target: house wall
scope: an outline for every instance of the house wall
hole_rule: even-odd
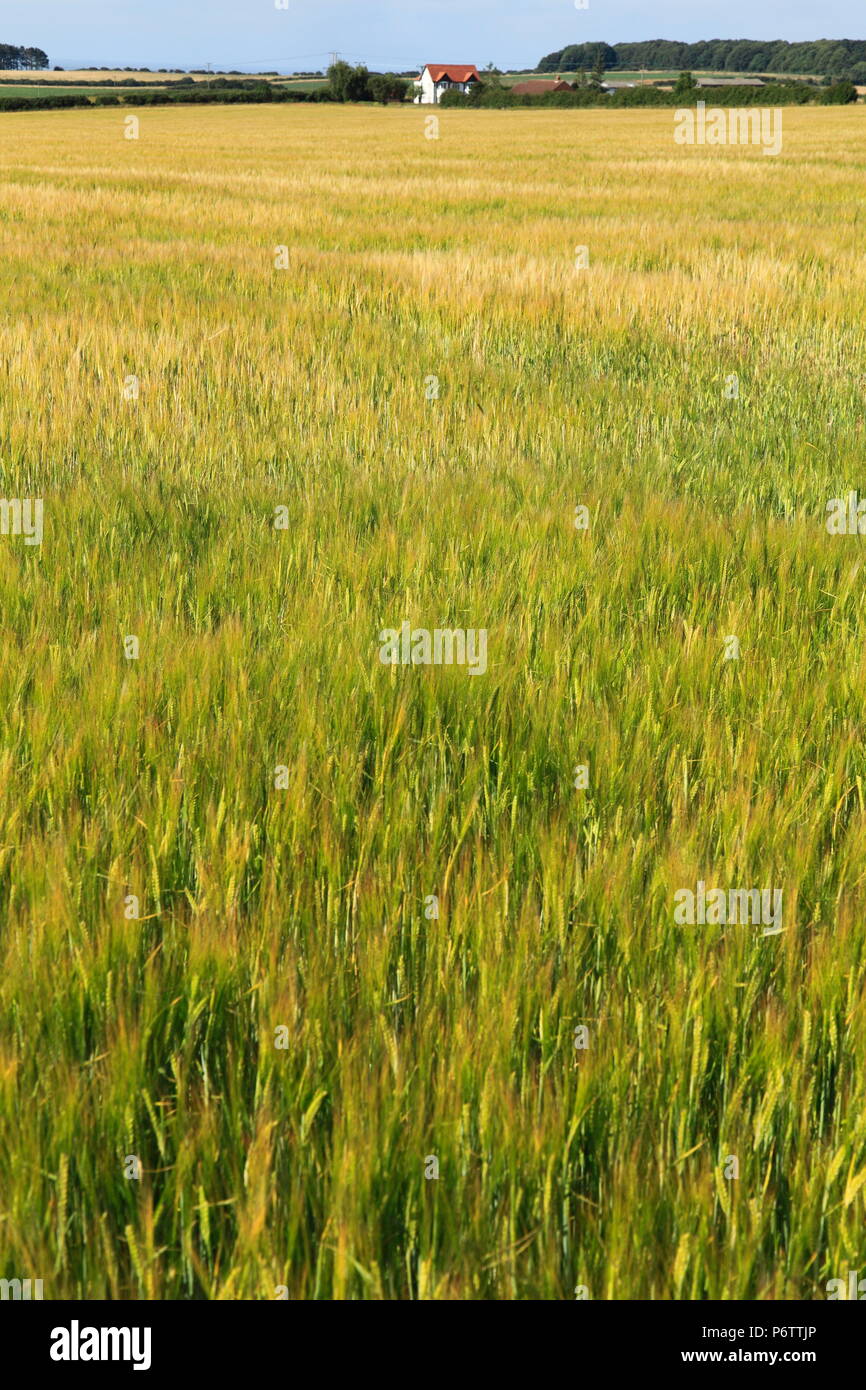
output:
[[[436,104],[437,99],[435,87],[429,72],[426,68],[422,75],[420,85],[420,95],[418,99],[421,104]]]
[[[469,83],[452,83],[447,80],[435,85],[427,68],[421,76],[420,83],[416,83],[416,95],[415,100],[416,104],[438,104],[440,97],[445,91],[454,90],[466,93],[473,84]]]

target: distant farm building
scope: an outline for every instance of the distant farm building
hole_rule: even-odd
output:
[[[415,82],[416,93],[415,100],[416,104],[438,104],[445,92],[456,91],[466,95],[475,85],[480,84],[481,79],[475,65],[432,64],[425,66],[420,76]]]
[[[538,96],[553,92],[571,91],[572,87],[569,82],[559,79],[553,80],[531,80],[518,83],[511,87],[511,92],[515,95]]]

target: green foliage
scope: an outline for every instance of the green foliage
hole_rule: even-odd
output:
[[[825,74],[837,77],[852,77],[860,64],[866,64],[866,40],[821,40],[808,42],[717,40],[689,43],[661,40],[602,46],[605,67],[627,70],[682,70],[779,73],[784,74]],[[542,58],[538,65],[537,72],[580,71],[592,67],[596,60],[597,44],[585,43],[567,46]]]
[[[370,82],[370,75],[366,67],[360,65],[353,68],[346,62],[340,61],[327,69],[330,93],[333,99],[340,102],[359,102],[373,99]]]
[[[22,47],[6,44],[0,44],[0,70],[40,70],[47,69],[49,65],[49,58],[41,49],[30,47]]]
[[[586,43],[578,45],[571,45],[541,60],[536,71],[554,73],[566,71],[587,72],[592,70],[600,63],[603,70],[623,65],[619,62],[618,49],[606,43]]]
[[[680,72],[674,88],[674,92],[678,98],[693,94],[697,90],[698,86],[697,82],[694,76],[691,72]]]
[[[200,84],[190,87],[177,83],[159,90],[121,91],[114,96],[90,89],[79,94],[72,93],[44,95],[29,92],[25,95],[7,97],[0,87],[0,112],[54,110],[122,103],[129,106],[218,105],[313,102],[330,100],[330,93],[316,91],[306,92],[289,89],[262,82],[225,83],[219,84]]]
[[[381,104],[386,104],[390,102],[404,102],[410,89],[410,83],[393,73],[387,74],[373,74],[369,80],[369,89],[373,99]]]
[[[47,97],[6,97],[0,91],[0,113],[41,110],[58,110],[90,106],[90,98],[85,95],[66,94]]]
[[[838,104],[842,105],[856,102],[858,98],[856,87],[851,81],[841,81],[826,89],[823,99],[826,104]]]
[[[651,86],[620,88],[609,92],[589,83],[566,92],[551,92],[538,95],[516,95],[508,89],[492,90],[488,88],[470,98],[456,92],[444,93],[440,105],[447,107],[478,106],[492,108],[542,107],[571,108],[603,107],[612,109],[639,107],[677,107],[703,101],[715,107],[817,105],[843,104],[857,99],[856,91],[847,84],[829,88],[797,83],[770,83],[757,87],[730,85],[701,89],[696,85],[667,91]]]
[[[489,92],[493,92],[503,90],[502,75],[501,71],[492,62],[487,64],[483,71],[483,75],[479,86],[473,86],[470,90],[469,95],[473,95],[481,89],[485,89]]]

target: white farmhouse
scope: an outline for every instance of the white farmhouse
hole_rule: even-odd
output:
[[[419,78],[415,80],[415,104],[438,104],[443,94],[448,91],[458,91],[465,94],[481,81],[476,65],[431,64],[425,66]]]

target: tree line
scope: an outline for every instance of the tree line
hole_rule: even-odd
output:
[[[600,57],[605,69],[678,71],[683,69],[747,73],[811,74],[866,84],[866,40],[822,40],[803,42],[713,39],[694,43],[659,40],[617,44],[587,43],[570,45],[541,59],[536,70],[541,73],[590,70],[595,67]]]
[[[21,47],[5,44],[0,44],[0,70],[38,70],[47,69],[49,62],[48,56],[41,49],[29,47]]]
[[[383,104],[405,100],[410,84],[398,75],[391,73],[384,74],[370,73],[364,65],[354,67],[343,61],[339,61],[328,68],[327,75],[330,95],[333,100],[343,102],[377,101]]]
[[[208,87],[184,87],[179,90],[169,88],[138,93],[56,94],[33,97],[7,96],[0,89],[0,113],[45,110],[117,106],[142,107],[178,105],[285,104],[328,102],[333,100],[327,91],[296,92],[280,88],[270,83],[238,84],[220,88]]]
[[[774,107],[811,104],[824,105],[848,104],[857,100],[857,87],[845,80],[828,85],[799,82],[781,82],[752,87],[733,84],[699,90],[694,80],[684,82],[691,74],[683,74],[673,90],[663,90],[655,86],[624,87],[608,94],[596,82],[585,83],[565,91],[517,95],[506,87],[486,84],[467,95],[454,91],[444,93],[440,102],[442,107],[485,108],[553,107],[562,108],[600,107],[608,110],[623,107],[680,107],[692,105],[701,99],[715,107],[742,107],[749,106]]]

